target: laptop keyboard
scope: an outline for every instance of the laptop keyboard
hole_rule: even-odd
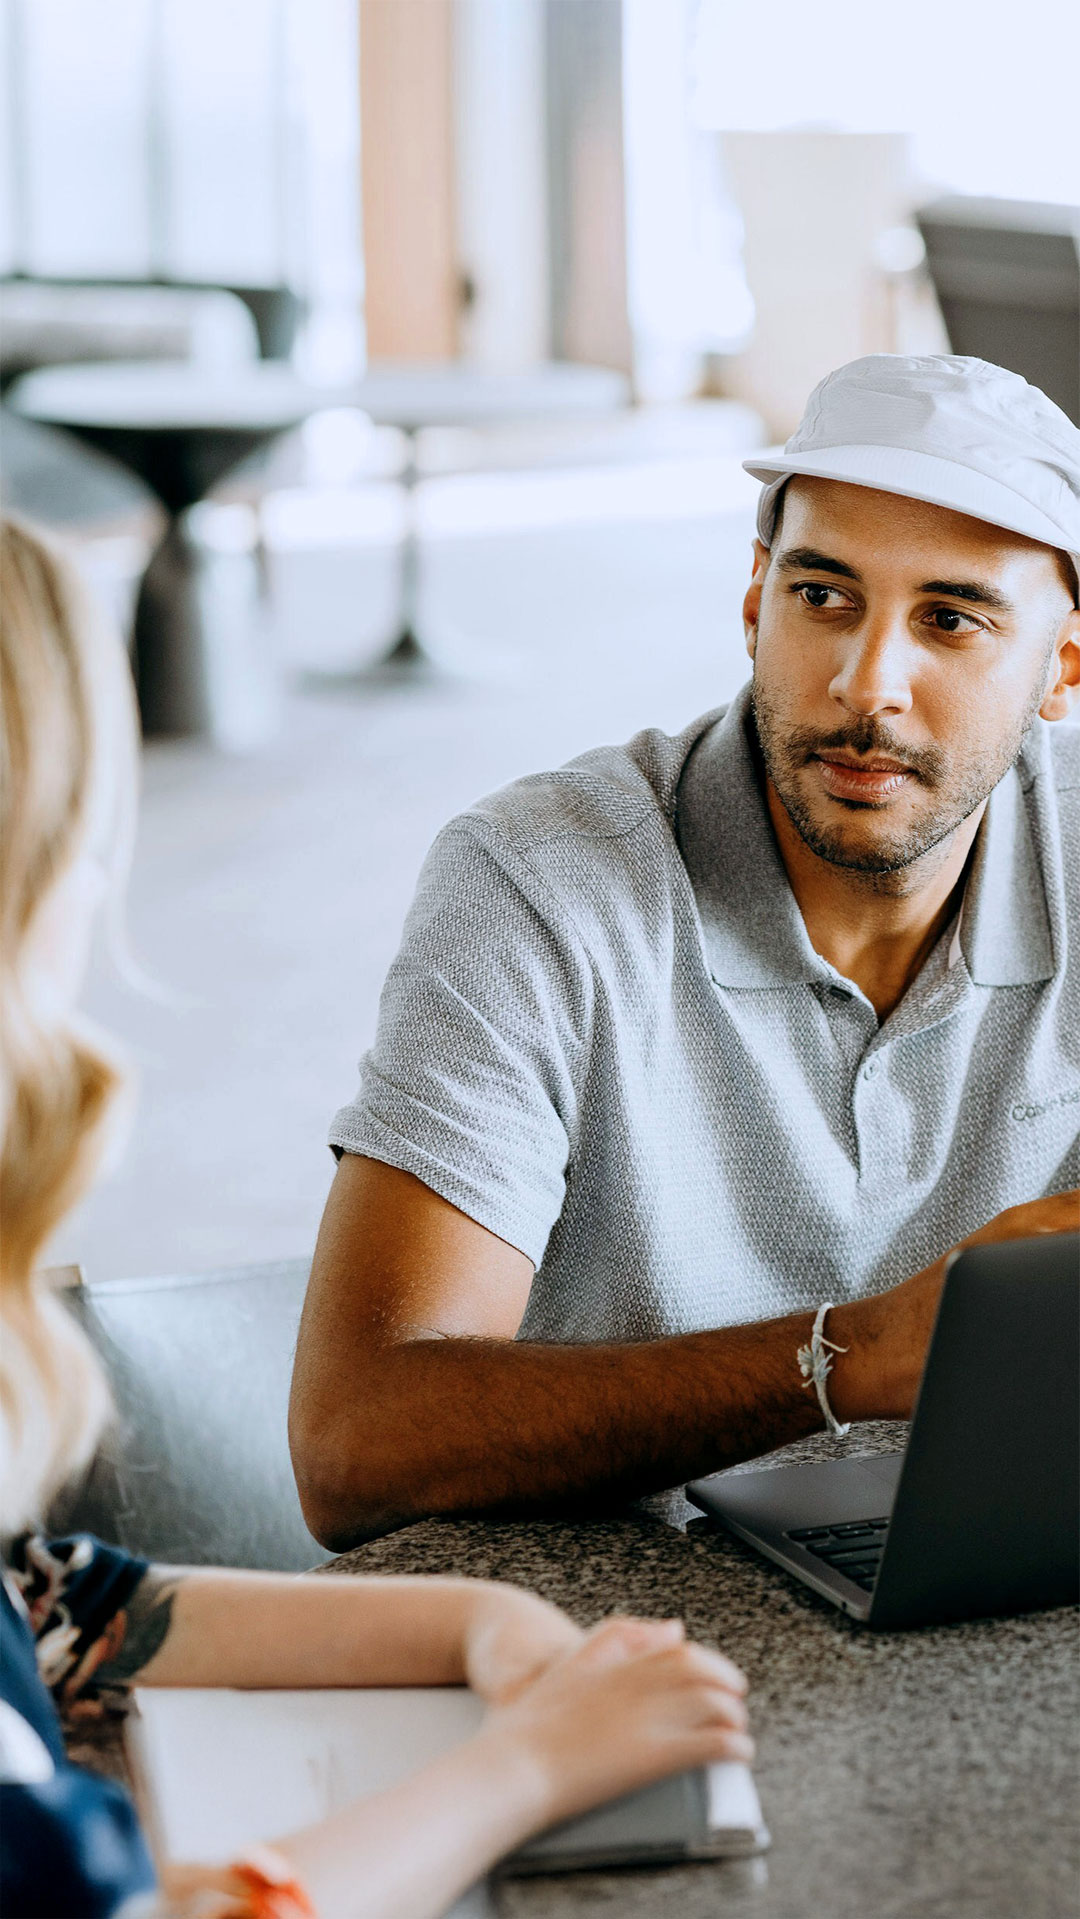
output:
[[[868,1592],[873,1589],[888,1530],[888,1516],[865,1520],[794,1529],[785,1535]]]

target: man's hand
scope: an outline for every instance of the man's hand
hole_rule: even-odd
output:
[[[1080,1221],[1080,1190],[1075,1190],[1011,1207],[959,1242],[957,1247],[900,1285],[873,1298],[834,1309],[829,1319],[828,1336],[848,1352],[837,1357],[829,1385],[830,1401],[839,1420],[911,1417],[948,1263],[954,1252],[972,1246],[1075,1230]]]

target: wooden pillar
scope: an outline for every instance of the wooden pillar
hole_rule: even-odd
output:
[[[455,218],[453,108],[453,0],[360,0],[361,162],[368,354],[373,358],[447,359],[457,352],[460,287]]]

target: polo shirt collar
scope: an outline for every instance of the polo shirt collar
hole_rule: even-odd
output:
[[[676,803],[676,835],[696,900],[710,973],[718,985],[739,988],[775,988],[801,982],[834,982],[839,975],[812,947],[779,853],[760,782],[749,726],[750,689],[747,685],[691,751],[680,779]],[[977,837],[959,932],[960,946],[970,980],[988,986],[1034,983],[1054,976],[1053,944],[1043,877],[1025,795],[1045,746],[1037,723],[1025,752],[992,794]]]
[[[1044,873],[1033,827],[1033,811],[1027,796],[1041,769],[1049,782],[1049,770],[1042,768],[1047,746],[1044,723],[1037,719],[1021,756],[992,793],[975,844],[959,935],[961,949],[971,979],[979,985],[1006,986],[1030,984],[1048,980],[1055,974],[1054,949]]]
[[[696,899],[710,972],[718,984],[731,987],[770,988],[836,977],[812,946],[782,862],[759,780],[749,728],[750,688],[748,684],[693,749],[681,776],[676,803],[676,834]]]

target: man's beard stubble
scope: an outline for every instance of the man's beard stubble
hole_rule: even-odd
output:
[[[899,740],[886,724],[865,716],[825,734],[806,727],[787,731],[762,692],[756,668],[751,689],[751,711],[765,767],[788,818],[809,850],[831,865],[865,876],[876,891],[903,893],[909,869],[952,836],[985,800],[1013,765],[1042,702],[1043,678],[1038,680],[1020,720],[1008,739],[996,744],[997,749],[952,769],[947,755],[939,748],[913,749]],[[875,753],[900,761],[938,799],[928,812],[902,835],[879,838],[873,847],[860,850],[847,845],[844,825],[827,826],[815,818],[799,789],[797,775],[815,755],[842,750],[863,755]],[[860,802],[832,802],[856,813],[864,810]]]

